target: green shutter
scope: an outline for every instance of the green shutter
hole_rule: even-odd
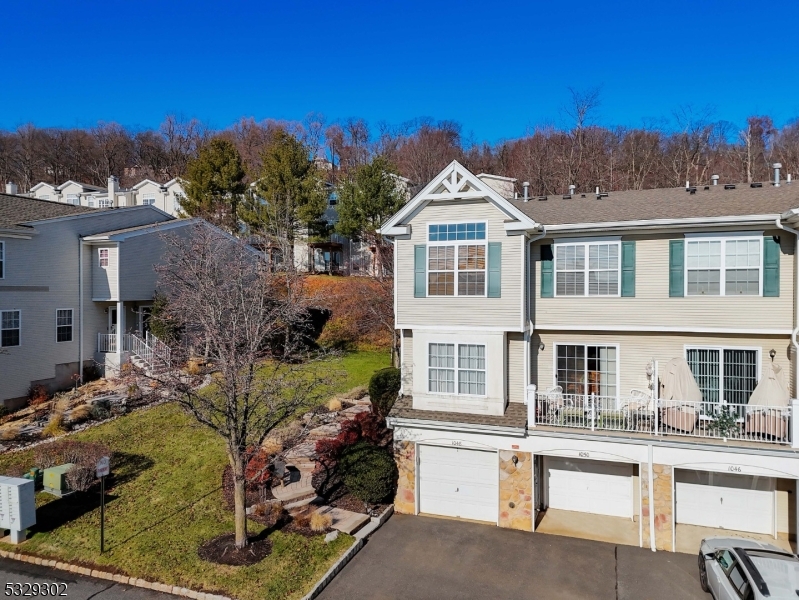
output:
[[[621,245],[621,263],[622,267],[621,280],[621,297],[635,297],[635,270],[636,268],[635,241],[623,241]]]
[[[779,297],[780,287],[780,245],[778,239],[772,236],[764,236],[763,291],[763,296],[768,297]]]
[[[670,240],[669,255],[669,297],[684,297],[684,259],[685,253],[684,248],[685,240]]]
[[[426,245],[422,244],[423,245],[415,245],[414,250],[414,297],[426,297]]]
[[[502,242],[488,242],[488,297],[493,298],[497,298],[501,297],[501,262]]]
[[[554,279],[552,246],[548,244],[541,246],[541,298],[550,298],[554,296]]]

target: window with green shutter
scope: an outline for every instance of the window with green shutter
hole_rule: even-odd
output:
[[[764,241],[763,283],[763,296],[768,297],[779,297],[780,293],[780,257],[781,253],[779,239],[773,236],[765,236]]]
[[[622,297],[635,297],[636,250],[635,241],[622,241],[622,255],[621,259],[622,267],[621,281],[622,279],[621,292]]]
[[[550,244],[541,245],[541,298],[548,298],[554,297],[554,265],[552,245]]]
[[[684,240],[670,240],[669,245],[669,297],[684,297],[684,275],[685,261]]]
[[[414,296],[418,298],[426,296],[426,254],[427,246],[424,244],[414,246]]]

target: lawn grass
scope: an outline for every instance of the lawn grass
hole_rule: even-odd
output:
[[[344,534],[330,544],[325,544],[321,535],[310,539],[295,534],[271,533],[273,553],[260,563],[249,567],[227,567],[204,562],[197,555],[197,547],[210,538],[233,530],[233,514],[223,507],[220,476],[227,461],[221,437],[200,426],[172,403],[129,415],[75,435],[72,439],[105,442],[115,453],[114,476],[117,482],[109,489],[106,510],[106,553],[99,554],[99,494],[59,499],[42,493],[37,496],[37,525],[21,551],[69,562],[80,562],[171,585],[229,594],[241,600],[302,597],[353,540]],[[347,375],[335,385],[335,393],[366,384],[373,371],[388,365],[388,352],[361,352],[348,355],[334,361]],[[13,464],[32,466],[32,451],[0,455],[0,475]],[[258,534],[263,528],[250,521],[249,532]],[[1,544],[5,550],[15,547]]]

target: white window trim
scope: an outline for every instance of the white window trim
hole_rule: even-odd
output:
[[[760,246],[759,279],[759,290],[757,295],[751,294],[730,294],[730,297],[739,297],[743,296],[754,297],[763,297],[763,280],[764,248],[762,231],[757,234],[749,232],[745,233],[703,234],[685,234],[686,242],[684,246],[684,297],[722,297],[727,296],[726,291],[726,241],[758,241]],[[720,258],[720,291],[719,295],[697,294],[688,294],[688,248],[690,242],[702,242],[717,241],[721,241]]]
[[[98,264],[100,268],[106,269],[110,267],[110,248],[98,248]],[[102,254],[103,251],[107,252],[107,264],[103,266],[102,261],[103,259]]]
[[[141,204],[144,205],[155,205],[156,203],[156,195],[154,194],[143,194],[142,196],[142,200]]]
[[[622,251],[620,238],[615,237],[613,238],[596,238],[581,240],[559,240],[553,243],[553,250],[552,254],[553,262],[553,297],[571,298],[592,297],[602,297],[606,298],[621,297],[622,277],[621,269],[622,265]],[[589,294],[589,246],[611,245],[612,243],[618,247],[618,264],[617,268],[618,274],[618,288],[616,294]],[[584,287],[583,294],[579,295],[573,295],[567,294],[559,295],[557,292],[557,280],[558,276],[557,261],[557,248],[562,246],[585,246],[585,252],[584,256],[585,266],[583,270],[584,276]],[[571,272],[580,272],[578,271],[568,271]]]
[[[425,359],[426,393],[435,396],[475,398],[487,398],[489,386],[489,356],[486,342],[466,341],[454,341],[451,339],[427,339],[426,344]],[[485,378],[486,394],[481,395],[473,394],[462,394],[458,392],[459,386],[459,382],[458,375],[460,370],[469,371],[480,369],[460,369],[458,365],[459,349],[460,345],[472,345],[483,346],[485,349]],[[434,392],[430,391],[430,344],[450,344],[454,345],[454,393],[442,392]]]
[[[728,404],[724,398],[724,388],[723,384],[724,374],[724,350],[744,350],[756,352],[756,385],[760,383],[761,378],[762,364],[762,347],[741,346],[727,345],[722,346],[714,345],[708,345],[686,344],[683,351],[683,358],[687,361],[687,352],[690,350],[714,350],[719,351],[719,405],[723,405]]]
[[[22,328],[23,324],[22,311],[21,309],[2,309],[0,312],[0,337],[3,331],[2,326],[2,312],[19,312],[19,344],[16,346],[4,346],[0,345],[0,348],[17,348],[22,346],[23,337],[22,336]],[[0,340],[0,344],[2,343]]]
[[[465,294],[461,297],[487,298],[488,290],[488,243],[489,239],[488,222],[483,220],[456,220],[458,221],[435,222],[425,224],[427,237],[426,250],[425,277],[425,297],[430,298],[446,298],[459,297],[458,272],[458,250],[459,246],[468,245],[474,246],[482,244],[485,248],[485,267],[483,271],[485,275],[484,284],[484,294],[480,295],[474,294]],[[453,295],[432,295],[429,293],[430,255],[430,246],[454,246],[454,291]],[[431,225],[466,224],[476,224],[485,223],[486,235],[484,240],[467,240],[433,241],[429,241],[429,228]],[[480,270],[468,269],[463,272],[479,272]],[[450,272],[434,270],[435,273]]]
[[[113,206],[113,200],[106,198],[100,198],[98,201],[98,208],[112,208]]]
[[[553,368],[553,387],[558,385],[557,378],[558,367],[557,362],[558,354],[557,349],[559,345],[568,346],[582,346],[586,348],[590,346],[599,347],[615,348],[616,352],[616,361],[617,365],[616,372],[616,397],[617,401],[621,398],[620,377],[621,367],[620,344],[616,343],[587,342],[565,341],[559,342],[557,341],[553,343],[553,356],[552,360]],[[564,389],[564,394],[566,394]]]
[[[0,240],[0,264],[2,265],[2,269],[0,271],[0,280],[5,279],[6,275],[7,267],[6,253],[5,242]]]
[[[55,331],[56,343],[70,343],[74,341],[74,309],[70,308],[57,308],[55,312],[55,321],[56,327]],[[59,311],[70,311],[70,327],[69,325],[71,331],[70,340],[58,341],[58,330],[59,326],[58,321],[58,315]]]

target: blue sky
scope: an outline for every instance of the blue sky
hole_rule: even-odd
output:
[[[373,0],[368,2],[159,0],[118,1],[114,0],[4,0],[0,52],[4,84],[0,100],[0,128],[12,128],[29,121],[41,126],[89,126],[102,119],[134,127],[154,127],[170,112],[206,119],[213,127],[224,127],[243,116],[299,120],[312,111],[322,112],[329,121],[360,115],[373,125],[380,121],[398,123],[421,116],[460,121],[465,133],[490,142],[518,136],[538,124],[563,124],[569,86],[580,89],[602,86],[599,123],[636,126],[649,119],[668,118],[679,105],[713,106],[716,118],[739,124],[750,114],[771,114],[779,125],[799,115],[799,50],[793,29],[799,15],[799,1],[774,0],[770,3],[734,0],[588,1],[462,2]]]

